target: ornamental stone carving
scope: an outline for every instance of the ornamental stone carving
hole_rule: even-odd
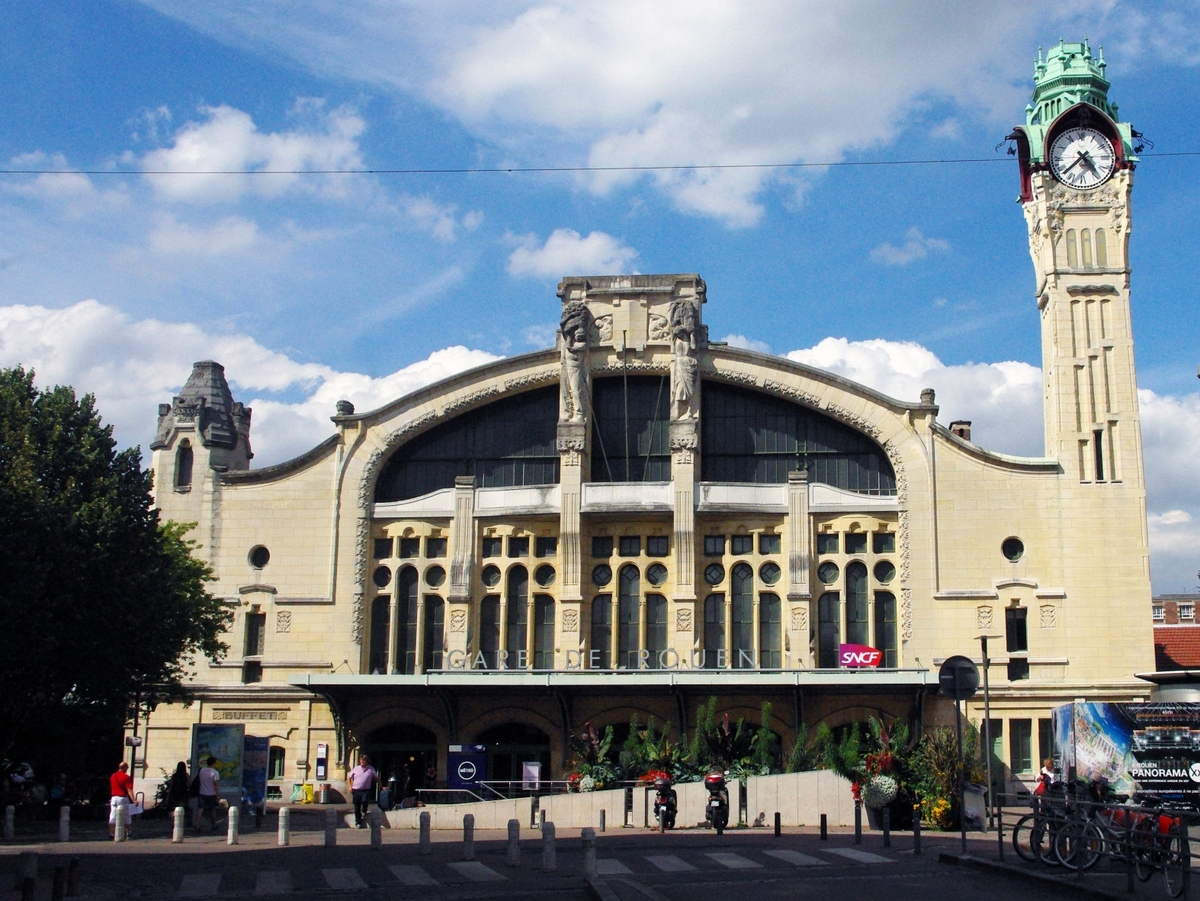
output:
[[[913,635],[912,604],[912,590],[909,588],[901,588],[901,640],[906,641],[912,640]]]
[[[695,454],[699,444],[698,436],[693,432],[689,434],[673,434],[670,438],[670,447],[674,457],[674,462],[681,465],[689,465],[693,463]]]
[[[805,632],[808,628],[808,610],[807,605],[798,605],[791,608],[790,627],[792,631]]]
[[[462,633],[466,631],[467,613],[461,610],[453,610],[450,616],[450,631],[453,633]]]
[[[697,388],[698,364],[697,351],[699,335],[699,314],[696,304],[689,300],[679,299],[672,302],[670,309],[670,329],[672,349],[671,375],[672,381],[672,420],[690,420],[698,418],[699,408]]]
[[[1057,625],[1057,608],[1053,605],[1042,605],[1040,608],[1040,627],[1043,629],[1055,629]]]
[[[581,301],[570,301],[564,305],[560,323],[561,343],[562,379],[560,393],[560,421],[584,423],[588,403],[588,355],[591,315],[585,303]]]
[[[667,343],[670,341],[671,333],[670,323],[667,317],[656,313],[649,313],[649,320],[648,337],[650,341],[658,343]]]
[[[691,609],[683,608],[676,611],[676,632],[691,632],[693,625],[693,618]]]
[[[988,629],[992,628],[993,622],[993,606],[979,606],[977,609],[977,614],[976,629]]]
[[[573,609],[567,609],[563,611],[562,622],[562,628],[564,633],[574,633],[578,632],[579,624],[579,614],[577,610]]]
[[[276,620],[276,633],[290,633],[292,622],[292,612],[285,610],[277,611]]]
[[[556,448],[561,457],[563,466],[580,466],[585,446],[585,439],[581,437],[561,437],[556,438]]]

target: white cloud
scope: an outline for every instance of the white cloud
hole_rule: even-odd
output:
[[[180,255],[192,257],[223,257],[242,254],[255,250],[264,243],[256,222],[239,216],[229,216],[204,226],[195,226],[181,222],[174,216],[167,214],[160,214],[147,235],[147,244],[150,250],[157,254]]]
[[[870,258],[876,262],[896,266],[903,266],[928,256],[931,251],[946,252],[950,246],[948,242],[942,239],[924,237],[918,228],[912,226],[906,234],[907,240],[903,245],[897,246],[884,242],[870,251]]]
[[[769,343],[738,334],[728,334],[721,340],[732,347],[755,351],[762,353],[770,353],[771,349]]]
[[[540,247],[536,235],[530,234],[520,238],[520,245],[510,254],[507,267],[509,274],[516,276],[553,277],[586,274],[624,274],[629,272],[628,266],[638,257],[638,252],[604,232],[594,231],[585,237],[571,229],[561,228],[555,230]]]

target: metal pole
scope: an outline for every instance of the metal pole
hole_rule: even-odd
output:
[[[965,854],[967,849],[966,842],[966,833],[964,795],[963,750],[961,714],[961,703],[957,698],[961,694],[960,685],[960,670],[957,666],[954,670],[955,676],[955,699],[957,747],[957,772],[961,845],[961,850]]]
[[[862,844],[862,800],[857,798],[854,801],[854,817],[855,839],[855,844]]]
[[[920,856],[921,852],[921,809],[919,803],[913,806],[913,852],[915,856]]]
[[[984,749],[986,765],[987,780],[988,816],[989,824],[993,822],[992,817],[992,810],[996,802],[994,786],[992,780],[992,743],[990,709],[989,661],[988,652],[988,635],[981,635],[985,711],[984,728]]]

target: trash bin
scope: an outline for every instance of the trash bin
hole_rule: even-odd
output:
[[[319,787],[318,803],[322,804],[326,804],[330,803],[330,783],[321,783]]]

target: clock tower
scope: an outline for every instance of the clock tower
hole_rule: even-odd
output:
[[[1040,50],[1035,66],[1033,99],[1026,109],[1026,122],[1012,133],[1020,163],[1021,195],[1036,278],[1036,297],[1041,316],[1044,386],[1045,454],[1058,460],[1066,476],[1113,501],[1112,494],[1137,496],[1144,510],[1144,488],[1130,309],[1130,272],[1127,247],[1131,228],[1131,197],[1138,133],[1119,118],[1117,106],[1109,100],[1102,50],[1094,55],[1088,43],[1061,43],[1043,58]]]

